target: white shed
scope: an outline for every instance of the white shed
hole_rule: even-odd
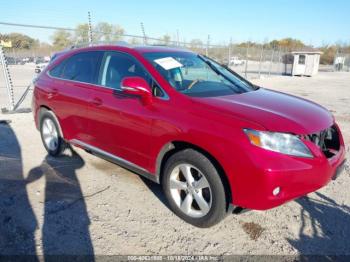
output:
[[[342,68],[343,70],[345,64],[346,58],[345,56],[339,56],[339,55],[335,57],[334,62],[334,67],[335,71],[342,71]]]
[[[297,51],[295,52],[291,52],[293,59],[292,67],[290,72],[292,76],[296,75],[305,76],[312,76],[318,73],[319,66],[320,60],[320,56],[323,52],[315,51]]]

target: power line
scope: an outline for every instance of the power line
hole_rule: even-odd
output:
[[[26,24],[12,23],[4,22],[0,22],[0,25],[13,26],[21,27],[34,28],[46,29],[55,30],[60,30],[73,31],[77,31],[76,29],[63,27],[56,27],[48,26],[38,25]]]
[[[0,25],[9,26],[21,27],[30,28],[44,29],[55,30],[62,30],[75,32],[79,30],[74,28],[64,27],[58,27],[41,25],[25,24],[17,23],[1,22],[0,20]],[[128,34],[122,34],[110,33],[110,35],[116,35],[126,37],[136,38],[144,40],[144,36]],[[178,44],[186,46],[192,44],[188,42],[179,42],[176,40],[172,40],[168,42],[172,43],[170,44],[176,45]],[[151,37],[147,36],[147,40],[161,41],[163,40],[159,38]],[[208,45],[208,47],[224,48],[226,46],[222,45]],[[104,32],[99,31],[95,30],[91,30],[92,33],[100,33],[104,34]]]

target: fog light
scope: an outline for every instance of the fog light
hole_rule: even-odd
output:
[[[280,192],[280,187],[276,187],[272,192],[274,196],[278,195]]]

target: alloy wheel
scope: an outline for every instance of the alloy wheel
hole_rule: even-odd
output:
[[[212,192],[208,181],[201,171],[194,166],[186,163],[178,165],[173,169],[170,175],[170,179],[169,183],[170,189],[170,193],[174,201],[181,211],[185,214],[191,217],[197,218],[205,216],[209,212],[211,208],[212,202]]]
[[[43,121],[42,126],[42,134],[44,142],[46,146],[49,150],[54,151],[58,148],[58,133],[55,125],[53,121],[49,118],[45,118]]]

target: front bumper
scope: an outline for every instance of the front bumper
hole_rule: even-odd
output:
[[[341,144],[339,150],[333,157],[327,158],[319,148],[314,144],[310,142],[308,145],[315,158],[309,158],[295,157],[269,151],[253,146],[249,150],[249,155],[246,154],[245,169],[239,173],[243,173],[242,178],[232,184],[233,200],[234,205],[250,209],[263,210],[272,208],[294,199],[300,197],[317,190],[327,184],[338,176],[345,162],[345,147],[340,132]],[[280,192],[274,196],[273,191],[279,187]]]

